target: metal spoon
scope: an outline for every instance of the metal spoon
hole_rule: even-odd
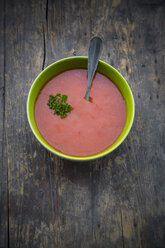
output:
[[[85,95],[85,99],[89,101],[89,97],[90,89],[93,78],[94,75],[97,68],[98,63],[101,51],[102,45],[102,39],[100,37],[96,36],[90,40],[90,42],[88,54],[88,80],[86,93]]]

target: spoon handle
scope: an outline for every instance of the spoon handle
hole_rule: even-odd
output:
[[[94,75],[97,68],[98,63],[101,51],[102,45],[102,39],[100,37],[96,36],[90,40],[90,44],[88,54],[88,79],[87,88],[85,96],[85,99],[89,101],[89,94],[91,85],[93,78]]]

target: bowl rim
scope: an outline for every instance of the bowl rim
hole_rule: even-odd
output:
[[[114,143],[102,151],[98,153],[92,155],[84,156],[75,156],[66,154],[59,151],[54,148],[43,138],[46,142],[52,149],[51,149],[46,145],[42,143],[42,142],[36,133],[31,122],[29,111],[30,111],[30,96],[34,86],[37,82],[40,77],[45,73],[45,71],[54,66],[55,64],[63,62],[74,59],[75,60],[79,59],[83,59],[87,60],[89,58],[86,56],[70,56],[72,57],[67,57],[56,61],[47,66],[44,70],[42,70],[34,80],[32,84],[28,93],[27,102],[26,106],[27,118],[31,129],[34,135],[41,145],[45,148],[50,152],[60,157],[68,160],[80,162],[81,161],[89,161],[101,158],[112,152],[120,146],[124,141],[128,135],[132,127],[135,115],[135,104],[134,97],[133,95],[130,87],[126,80],[119,71],[109,64],[101,60],[98,61],[104,66],[107,66],[111,68],[114,72],[118,74],[118,76],[122,78],[125,82],[131,97],[132,103],[131,101],[132,107],[132,113],[131,118],[129,122],[129,125],[122,138],[116,145],[115,147],[110,150],[110,148]],[[44,86],[48,81],[49,79],[45,81]],[[119,139],[120,135],[116,140],[115,142]],[[121,93],[121,89],[119,89]],[[62,72],[66,70],[61,71]]]

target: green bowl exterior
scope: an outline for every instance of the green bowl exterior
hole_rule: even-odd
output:
[[[71,57],[60,60],[52,64],[39,74],[39,76],[35,80],[32,85],[29,92],[27,102],[27,114],[29,123],[32,130],[34,134],[38,140],[43,146],[56,155],[68,159],[78,161],[85,161],[99,158],[111,152],[119,146],[124,140],[128,134],[131,128],[134,119],[135,107],[133,95],[129,86],[126,81],[118,71],[114,68],[108,64],[102,61],[99,61],[97,71],[103,74],[113,81],[118,88],[122,94],[125,100],[126,104],[127,113],[125,125],[120,135],[114,143],[105,150],[93,155],[81,157],[68,155],[61,152],[57,150],[47,143],[40,133],[36,124],[34,111],[35,107],[35,103],[38,95],[41,89],[48,80],[54,76],[62,72],[70,69],[79,68],[87,68],[88,62],[88,57]]]

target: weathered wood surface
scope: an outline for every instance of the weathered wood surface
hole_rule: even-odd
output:
[[[0,64],[0,119],[0,153],[1,159],[0,170],[1,196],[0,215],[0,247],[44,247],[73,247],[100,248],[104,247],[141,248],[163,248],[165,244],[165,144],[165,50],[165,1],[120,0],[66,1],[7,0],[1,1],[0,44],[1,57]],[[86,163],[68,162],[49,153],[35,139],[28,125],[26,114],[26,103],[28,92],[33,81],[43,68],[55,61],[68,56],[87,55],[89,39],[94,33],[99,35],[105,40],[101,59],[109,63],[119,70],[129,82],[135,98],[136,114],[133,127],[125,142],[113,153],[101,159]]]
[[[6,136],[5,127],[5,74],[5,39],[4,32],[5,26],[4,15],[5,6],[3,1],[1,1],[0,4],[0,247],[7,247],[8,245],[8,183],[7,174],[8,168],[6,154],[6,143],[5,134]]]

